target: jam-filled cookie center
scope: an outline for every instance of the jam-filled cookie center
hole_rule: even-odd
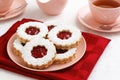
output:
[[[49,31],[55,27],[55,25],[49,25],[48,27],[48,31]]]
[[[31,26],[27,28],[25,32],[30,35],[35,35],[39,33],[40,31],[37,27]]]
[[[69,39],[71,37],[72,33],[68,31],[62,31],[58,33],[57,36],[59,38],[64,40],[65,39]]]
[[[33,47],[32,51],[31,52],[33,57],[37,58],[41,58],[45,56],[47,53],[47,49],[43,46],[38,46],[40,45]]]
[[[56,48],[57,54],[62,54],[68,51],[68,50],[57,49]]]

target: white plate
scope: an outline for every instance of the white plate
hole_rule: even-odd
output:
[[[23,62],[22,59],[13,53],[12,48],[13,41],[16,39],[16,34],[14,34],[9,40],[7,46],[7,51],[10,58],[13,62],[22,67],[29,70],[36,71],[54,71],[63,69],[68,67],[71,66],[77,62],[82,58],[85,53],[86,49],[86,43],[84,38],[83,36],[80,44],[77,48],[76,57],[76,58],[70,62],[63,64],[53,64],[49,67],[48,68],[39,70],[40,69],[35,69],[27,67]]]

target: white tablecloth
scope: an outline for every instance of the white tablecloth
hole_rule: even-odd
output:
[[[120,32],[116,33],[102,33],[91,30],[87,28],[80,24],[78,20],[77,19],[78,10],[83,7],[83,6],[88,5],[88,0],[68,0],[68,2],[64,10],[60,15],[56,16],[49,16],[43,13],[39,8],[35,0],[26,0],[28,4],[24,13],[21,15],[10,20],[2,21],[0,21],[0,36],[4,34],[11,26],[11,25],[17,21],[22,19],[23,18],[28,18],[40,20],[46,21],[51,20],[58,20],[63,21],[63,23],[76,26],[80,28],[81,31],[84,31],[100,35],[111,39],[112,40],[105,50],[103,54],[98,61],[91,74],[88,79],[89,80],[120,80],[120,48]],[[0,80],[36,80],[22,75],[21,75],[11,72],[8,71],[3,69],[0,69]]]

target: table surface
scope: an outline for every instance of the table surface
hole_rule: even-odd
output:
[[[56,16],[49,16],[43,13],[39,8],[36,2],[36,0],[26,0],[28,4],[26,8],[26,9],[23,14],[19,16],[9,20],[1,21],[0,22],[0,36],[4,34],[11,26],[11,25],[17,21],[22,19],[23,18],[29,18],[39,20],[45,21],[52,20],[58,20],[63,22],[63,23],[79,27],[80,30],[83,31],[88,32],[102,36],[106,37],[107,38],[111,39],[111,41],[109,45],[107,47],[103,53],[103,54],[98,61],[92,72],[89,77],[88,80],[120,80],[120,62],[120,48],[119,50],[120,42],[120,32],[114,33],[103,33],[91,30],[80,24],[78,20],[77,19],[78,10],[83,7],[83,6],[88,5],[88,0],[68,0],[68,2],[64,10],[60,15]],[[35,80],[35,79],[27,77],[22,75],[7,71],[8,70],[0,69],[0,79],[3,80]],[[6,77],[7,75],[7,79]]]

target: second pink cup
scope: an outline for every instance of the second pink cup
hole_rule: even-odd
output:
[[[37,2],[41,10],[45,13],[49,15],[56,15],[60,14],[63,10],[67,2],[67,0],[37,0]]]

